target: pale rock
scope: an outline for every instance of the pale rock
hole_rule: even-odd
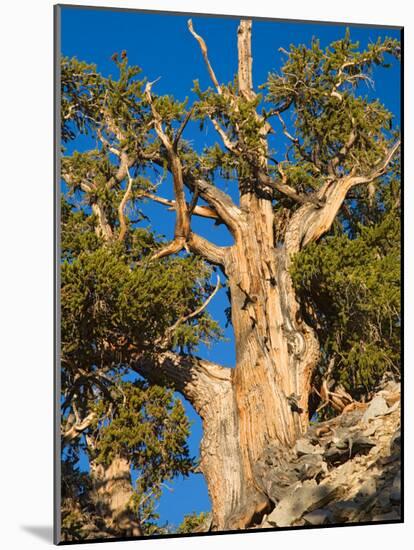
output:
[[[338,491],[337,487],[331,487],[325,484],[318,485],[313,480],[304,482],[302,486],[292,493],[283,498],[268,517],[269,522],[278,527],[283,527],[288,526],[299,519],[304,513],[312,511],[325,505],[337,495]]]
[[[330,510],[324,509],[317,509],[304,515],[303,518],[308,524],[313,525],[322,525],[328,523],[332,518],[332,514]]]
[[[401,405],[400,401],[396,401],[389,409],[388,414],[390,414],[400,409],[400,405]]]
[[[369,437],[373,435],[374,435],[378,428],[379,427],[377,423],[372,423],[367,429],[362,432],[364,437]]]
[[[370,403],[361,420],[366,423],[370,420],[379,416],[386,414],[388,410],[388,406],[385,400],[382,396],[376,396]]]
[[[291,453],[281,462],[277,449],[270,448],[258,465],[269,498],[276,506],[269,516],[263,517],[261,526],[266,529],[290,526],[352,523],[364,521],[395,521],[400,519],[401,483],[400,469],[401,441],[399,410],[401,404],[393,386],[393,395],[385,391],[373,399],[364,410],[351,411],[318,426],[313,426],[297,442]]]
[[[302,438],[297,441],[295,446],[298,456],[310,454],[322,454],[323,450],[320,445],[313,445],[307,439],[303,438]]]

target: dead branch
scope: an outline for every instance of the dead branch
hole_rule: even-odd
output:
[[[125,237],[127,230],[127,224],[125,220],[124,210],[131,194],[133,181],[130,175],[128,167],[127,169],[128,183],[126,191],[123,197],[119,206],[118,211],[120,225],[120,229],[118,239],[119,241],[123,241]]]
[[[202,217],[213,219],[219,219],[219,217],[215,211],[207,206],[203,206],[195,205],[192,211],[189,204],[188,207],[192,214]],[[169,207],[170,210],[175,210],[176,206],[176,201],[167,199],[148,192],[144,192],[139,195]]]
[[[193,105],[185,117],[179,129],[178,130],[176,135],[174,139],[173,146],[174,151],[177,152],[178,144],[184,130],[189,121],[190,120],[195,107]]]
[[[187,185],[192,191],[197,187],[201,197],[216,211],[218,216],[228,227],[234,236],[237,236],[241,221],[243,217],[241,209],[235,204],[229,195],[203,178],[199,177],[193,178],[190,174],[186,174],[185,179]]]
[[[145,89],[145,93],[150,106],[154,121],[154,128],[158,136],[166,150],[173,179],[175,199],[176,221],[173,241],[163,249],[154,254],[153,259],[157,259],[178,252],[186,246],[186,242],[190,231],[190,217],[185,198],[182,165],[175,148],[167,135],[163,130],[161,117],[156,109],[151,96],[151,89],[152,83],[148,82]]]
[[[206,44],[203,38],[194,31],[193,24],[191,18],[188,21],[188,28],[190,32],[198,42],[205,62],[211,79],[218,93],[221,94],[222,92],[221,86],[219,84],[212,67],[209,60],[208,56],[208,52]]]
[[[247,99],[252,100],[256,95],[253,90],[252,73],[251,35],[252,21],[243,19],[240,22],[237,33],[238,43],[238,79],[239,93]]]
[[[218,122],[219,121],[215,120],[212,116],[209,116],[210,119],[215,129],[220,136],[223,142],[223,143],[228,150],[234,153],[238,152],[237,148],[237,144],[234,142],[232,142],[226,133],[222,128]]]
[[[98,126],[96,130],[97,131],[97,135],[103,146],[106,149],[115,155],[119,157],[120,157],[121,154],[119,150],[114,147],[110,144],[109,140],[106,139],[102,132],[102,129]]]
[[[381,159],[379,159],[373,169],[367,174],[362,176],[354,177],[353,180],[352,187],[357,185],[369,183],[380,177],[386,173],[387,169],[395,154],[401,145],[401,141],[397,139],[397,142],[387,150],[385,156]]]
[[[234,236],[237,232],[242,218],[242,212],[229,195],[199,175],[195,175],[192,171],[183,166],[183,177],[185,186],[193,193],[197,189],[201,198],[207,202],[209,206],[217,215],[229,229]],[[164,169],[165,163],[165,159],[161,154],[157,153],[152,155],[147,159]],[[172,174],[172,168],[169,162],[167,162],[167,169]]]
[[[346,74],[345,69],[352,67],[360,66],[362,68],[365,62],[369,61],[369,57],[361,57],[363,58],[351,61],[347,61],[342,64],[338,71],[337,75],[338,81],[334,86],[330,94],[331,96],[336,97],[341,102],[343,98],[342,95],[338,90],[343,84],[347,82],[351,82],[351,83],[355,80],[364,80],[373,85],[372,79],[366,74],[362,72],[354,75]],[[387,47],[383,46],[379,50],[383,52],[387,51]]]

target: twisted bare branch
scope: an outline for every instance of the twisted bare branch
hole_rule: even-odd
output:
[[[80,421],[73,425],[62,434],[62,444],[65,445],[69,443],[81,435],[86,429],[90,427],[95,420],[97,415],[94,411]]]
[[[190,32],[198,42],[205,62],[211,79],[218,93],[221,94],[222,92],[221,86],[219,84],[209,60],[208,56],[208,52],[206,44],[203,38],[194,31],[193,24],[190,18],[188,21],[188,28]]]
[[[145,93],[153,116],[155,130],[166,150],[173,178],[175,201],[176,221],[173,241],[163,249],[154,254],[153,259],[157,259],[178,252],[185,246],[190,230],[190,217],[185,199],[183,175],[182,166],[175,147],[163,129],[161,117],[152,101],[151,90],[152,83],[148,82],[145,89]]]

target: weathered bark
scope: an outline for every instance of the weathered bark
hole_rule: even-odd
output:
[[[210,423],[223,425],[223,419],[234,427],[231,435],[227,435],[223,427],[213,432],[216,440],[220,442],[227,437],[237,438],[237,467],[233,467],[231,491],[228,495],[223,491],[216,507],[213,502],[213,526],[217,529],[244,528],[259,518],[270,505],[262,484],[255,474],[255,466],[270,442],[279,446],[282,453],[291,447],[299,435],[306,429],[308,421],[308,400],[311,376],[319,357],[319,346],[313,330],[304,323],[289,272],[291,257],[298,249],[296,239],[276,247],[274,240],[274,216],[271,198],[266,182],[262,193],[255,192],[262,182],[259,175],[266,172],[266,126],[258,137],[263,144],[263,153],[258,159],[259,180],[244,181],[241,189],[240,210],[235,241],[225,258],[224,269],[228,278],[231,299],[232,317],[236,348],[236,365],[231,377],[232,405],[226,407],[227,414],[218,419],[203,419],[206,427]],[[251,21],[242,21],[238,29],[239,93],[250,100],[255,97],[252,84]],[[204,470],[211,494],[217,491],[213,486],[217,477],[211,474],[215,466],[211,458],[204,461]],[[223,457],[220,447],[216,445],[216,452]],[[220,462],[218,458],[217,465],[219,474]]]
[[[100,201],[91,203],[92,212],[96,217],[98,222],[96,226],[96,234],[102,238],[106,241],[111,241],[113,234],[111,225],[109,224],[102,205]]]
[[[252,74],[251,34],[252,23],[251,20],[241,20],[238,30],[238,82],[239,92],[244,95],[248,99],[252,99],[255,95],[253,91]]]
[[[245,222],[242,238],[233,246],[226,268],[231,294],[232,317],[236,346],[236,366],[233,372],[232,381],[236,410],[238,447],[240,451],[242,479],[237,483],[241,488],[231,513],[225,520],[222,528],[243,528],[265,511],[269,503],[259,479],[254,475],[255,465],[270,442],[278,444],[282,452],[293,444],[298,436],[306,429],[308,420],[308,399],[311,375],[319,356],[319,347],[313,331],[303,322],[289,273],[290,252],[285,246],[275,250],[273,239],[273,215],[270,201],[249,194],[242,197],[242,205],[245,209]]]
[[[128,177],[128,186],[118,209],[120,228],[118,238],[123,241],[127,230],[125,210],[133,185],[128,171],[139,158],[167,168],[173,177],[174,201],[146,193],[147,197],[173,208],[177,212],[173,241],[153,255],[154,260],[185,250],[199,255],[212,264],[220,266],[228,277],[236,352],[235,368],[225,368],[196,357],[179,355],[166,350],[170,341],[168,330],[163,341],[156,342],[152,357],[131,350],[131,367],[153,383],[173,385],[191,403],[203,421],[203,435],[200,451],[200,468],[206,479],[212,505],[212,530],[244,528],[259,520],[271,505],[256,466],[271,443],[273,449],[279,448],[281,457],[307,428],[311,377],[319,357],[319,347],[314,331],[304,322],[289,272],[292,256],[309,243],[317,240],[330,228],[349,190],[356,185],[368,184],[384,173],[399,145],[395,144],[368,174],[337,173],[340,158],[348,153],[357,138],[354,129],[338,156],[333,158],[328,169],[329,178],[317,192],[303,195],[290,185],[281,163],[277,166],[280,178],[274,179],[268,169],[268,149],[267,136],[272,128],[258,112],[252,113],[258,123],[258,147],[249,147],[243,135],[243,125],[236,123],[231,134],[215,114],[208,115],[226,150],[250,166],[239,174],[240,205],[235,204],[232,198],[182,161],[178,145],[184,128],[191,116],[191,110],[173,137],[163,129],[165,125],[152,100],[150,83],[146,87],[146,96],[152,112],[153,127],[166,152],[129,154],[127,149],[113,149],[99,131],[98,136],[106,147],[119,158],[118,171],[107,182],[108,190]],[[132,492],[129,462],[119,455],[107,467],[91,463],[94,503],[108,527],[118,534],[142,535],[139,523],[129,506]],[[256,98],[252,81],[251,20],[242,20],[238,29],[238,90],[234,92],[220,85],[208,58],[207,45],[189,21],[189,29],[199,44],[210,76],[218,95],[224,95],[230,110],[239,111],[241,97],[243,104]],[[217,246],[192,231],[191,220],[193,214],[211,218],[225,225],[234,237],[234,245],[227,247]],[[274,191],[290,199],[294,205],[289,213],[287,224],[275,244],[273,204]],[[96,233],[106,241],[112,241],[117,232],[108,221],[104,206],[98,200],[90,205],[96,217]],[[87,429],[92,419],[88,418],[67,427],[62,440],[69,442]],[[127,140],[107,111],[102,111],[105,124],[121,143]],[[89,183],[81,182],[81,189],[91,196],[95,190]],[[286,137],[299,146],[281,120]],[[68,183],[74,184],[71,174],[62,174]],[[191,202],[186,202],[186,190],[193,194]],[[198,196],[207,204],[197,205]],[[289,107],[292,99],[277,114]],[[175,329],[184,318],[170,328]]]
[[[133,493],[130,470],[130,465],[127,459],[116,455],[108,466],[91,461],[90,468],[90,473],[93,485],[92,494],[92,500],[99,517],[102,518],[106,528],[110,532],[119,537],[139,536],[143,534],[138,519],[131,506],[131,500]]]

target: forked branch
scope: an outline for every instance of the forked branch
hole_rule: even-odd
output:
[[[354,170],[344,177],[330,181],[329,184],[324,186],[316,196],[325,203],[322,208],[317,209],[312,205],[304,205],[295,213],[291,220],[289,232],[293,240],[296,244],[291,247],[292,251],[297,250],[318,239],[329,230],[350,189],[358,185],[369,184],[379,177],[385,174],[391,162],[400,146],[400,140],[399,140],[387,150],[383,158],[378,161],[371,171],[363,175],[356,175]]]
[[[184,248],[189,252],[192,248],[191,243],[198,239],[191,231],[190,223],[192,212],[196,210],[197,204],[188,205],[185,198],[183,169],[176,146],[180,135],[180,130],[175,139],[175,143],[171,143],[170,139],[164,131],[162,125],[162,120],[153,102],[151,94],[151,83],[147,83],[145,91],[148,102],[150,106],[154,121],[154,128],[166,151],[168,160],[168,167],[171,172],[173,180],[175,200],[174,205],[176,213],[176,220],[174,234],[174,239],[165,247],[153,254],[152,260],[159,259],[179,252]],[[219,217],[226,221],[227,210],[220,209],[221,201],[219,200],[213,201],[212,198],[221,199],[228,196],[222,193],[210,184],[201,180],[192,181],[193,192],[200,192],[200,195],[213,205]],[[220,247],[217,247],[211,243],[208,243],[208,249],[215,252],[208,257],[204,256],[208,261],[212,255],[216,258],[221,257]],[[188,121],[190,117],[186,117],[182,126],[182,130]],[[194,251],[202,255],[202,249],[192,251]],[[230,198],[227,199],[233,204]],[[220,214],[223,210],[223,216]]]
[[[362,176],[354,177],[353,186],[370,183],[379,177],[385,174],[387,170],[390,163],[394,157],[401,144],[399,139],[392,147],[387,150],[385,156],[381,159],[379,159],[371,172],[367,174]]]

